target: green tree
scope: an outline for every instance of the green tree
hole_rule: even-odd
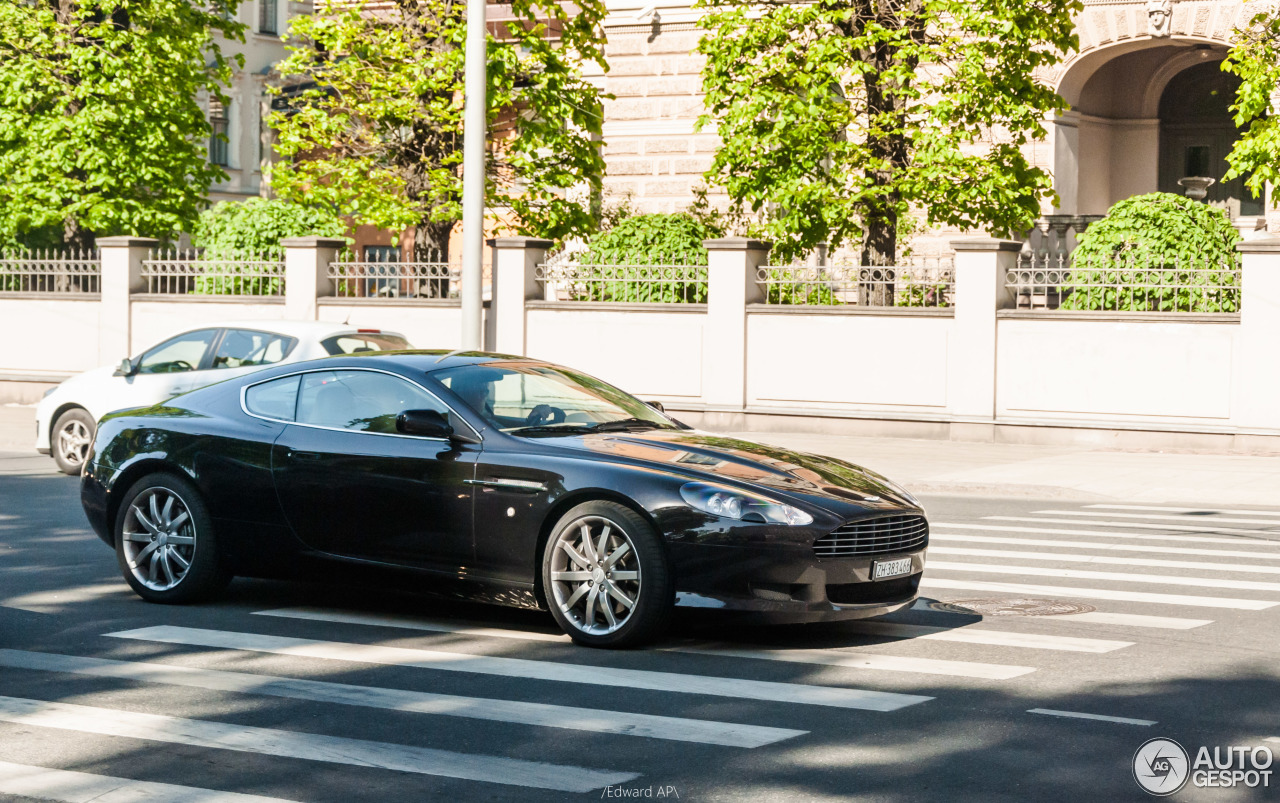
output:
[[[354,3],[320,0],[316,14],[293,19],[290,33],[303,42],[277,70],[303,88],[291,95],[290,109],[272,115],[280,161],[271,168],[271,186],[283,197],[330,204],[357,221],[393,230],[415,229],[415,246],[447,251],[450,231],[461,216],[463,105],[464,4],[450,0],[396,0],[389,11],[362,0]],[[598,193],[604,163],[595,140],[603,124],[600,92],[581,77],[580,66],[589,61],[604,65],[600,24],[605,12],[603,0],[581,0],[573,5],[514,0],[503,37],[488,36],[488,118],[492,140],[488,155],[488,207],[510,208],[508,224],[522,233],[558,239],[590,229],[594,223],[589,196],[575,199],[569,189],[583,183]]]
[[[1272,99],[1280,89],[1280,14],[1268,5],[1268,9],[1256,14],[1245,27],[1235,32],[1235,42],[1222,65],[1224,71],[1237,75],[1242,81],[1231,109],[1234,115],[1235,124],[1243,130],[1227,157],[1229,168],[1223,180],[1228,181],[1240,176],[1246,176],[1245,185],[1259,197],[1264,197],[1266,185],[1280,180],[1280,118],[1272,112]]]
[[[214,33],[241,40],[243,27],[198,0],[8,0],[0,3],[0,243],[57,233],[66,245],[85,246],[95,232],[167,235],[194,223],[212,183],[226,178],[224,171],[208,162],[206,142],[211,130],[197,97],[202,92],[226,102],[220,88],[231,78],[232,63],[213,42]]]
[[[1002,233],[1028,228],[1052,192],[1051,176],[1028,162],[1027,145],[1045,136],[1044,120],[1066,104],[1039,75],[1077,46],[1071,15],[1083,8],[1079,0],[819,0],[809,3],[699,0],[709,12],[701,24],[709,31],[698,48],[707,58],[703,74],[707,110],[701,125],[714,120],[723,143],[706,178],[724,187],[739,211],[759,216],[779,258],[795,257],[826,240],[833,249],[846,242],[859,243],[866,264],[891,264],[896,260],[899,223],[912,209],[921,209],[930,224],[990,228]]]
[[[336,215],[325,210],[278,199],[253,198],[242,202],[220,202],[201,214],[192,233],[192,244],[205,250],[206,259],[234,259],[246,256],[274,258],[283,258],[284,252],[281,241],[287,238],[310,235],[341,237],[346,234],[346,227]]]

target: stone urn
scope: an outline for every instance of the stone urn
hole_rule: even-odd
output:
[[[1203,201],[1207,196],[1209,187],[1216,183],[1216,179],[1208,177],[1193,176],[1195,177],[1184,177],[1176,182],[1185,189],[1185,195],[1190,198],[1197,201]]]

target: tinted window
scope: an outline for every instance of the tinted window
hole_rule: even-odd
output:
[[[166,373],[194,370],[199,367],[217,332],[215,328],[182,334],[164,342],[143,354],[140,360],[138,372],[143,374]]]
[[[435,398],[410,382],[388,374],[365,371],[327,371],[304,374],[298,396],[297,422],[366,432],[396,433],[395,418],[405,410],[431,409],[447,414],[447,409]]]
[[[212,368],[232,368],[272,364],[281,361],[291,349],[296,340],[282,335],[250,330],[231,329],[226,331],[218,347],[212,362]]]
[[[357,333],[346,335],[335,336],[322,341],[322,345],[328,353],[332,355],[379,351],[412,349],[412,346],[404,338],[397,335],[365,333]]]
[[[293,420],[300,377],[295,375],[252,386],[246,391],[245,400],[246,409],[253,414],[280,420]]]

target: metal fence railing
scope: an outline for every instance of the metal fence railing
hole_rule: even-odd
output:
[[[843,306],[866,308],[949,308],[954,306],[955,281],[953,268],[949,257],[917,258],[912,263],[889,266],[866,266],[856,263],[837,263],[825,265],[786,265],[764,266],[757,269],[757,279],[765,305],[793,305],[835,307]]]
[[[83,295],[100,293],[101,260],[97,250],[51,250],[17,250],[0,253],[0,295],[8,293],[35,293],[55,295]]]
[[[1058,254],[1043,254],[1023,261],[1018,268],[1007,272],[1005,284],[1013,300],[1015,310],[1057,310],[1147,313],[1237,313],[1241,305],[1241,270],[1238,258],[1219,264],[1204,262],[1159,263],[1119,253],[1114,259],[1083,262]]]
[[[198,249],[182,250],[173,249],[152,252],[143,262],[141,274],[147,295],[213,295],[278,297],[284,295],[285,267],[283,259],[272,255],[245,255],[209,257]]]
[[[433,299],[445,300],[458,298],[460,283],[460,267],[451,265],[441,253],[431,252],[415,254],[412,261],[403,261],[396,248],[385,251],[367,251],[360,258],[348,252],[329,265],[327,275],[334,282],[335,296],[345,298],[390,299],[394,298]]]
[[[607,264],[583,260],[576,255],[568,259],[558,260],[553,258],[536,268],[536,278],[543,286],[546,300],[638,303],[706,303],[708,294],[708,270],[705,260],[669,259],[652,264]]]

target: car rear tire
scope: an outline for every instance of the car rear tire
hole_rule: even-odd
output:
[[[170,474],[152,474],[139,480],[127,492],[117,513],[114,531],[118,563],[125,579],[139,596],[150,602],[180,604],[205,600],[223,589],[232,577],[221,554],[210,516],[198,491],[190,482]]]
[[[69,475],[79,475],[86,459],[96,431],[96,424],[93,418],[85,409],[77,407],[63,412],[57,419],[51,432],[51,453],[60,471]]]
[[[674,583],[664,543],[647,520],[628,507],[609,501],[592,501],[576,506],[565,514],[555,526],[544,548],[542,559],[542,581],[548,607],[559,625],[576,643],[592,647],[619,648],[636,646],[657,638],[668,626],[674,605]]]

